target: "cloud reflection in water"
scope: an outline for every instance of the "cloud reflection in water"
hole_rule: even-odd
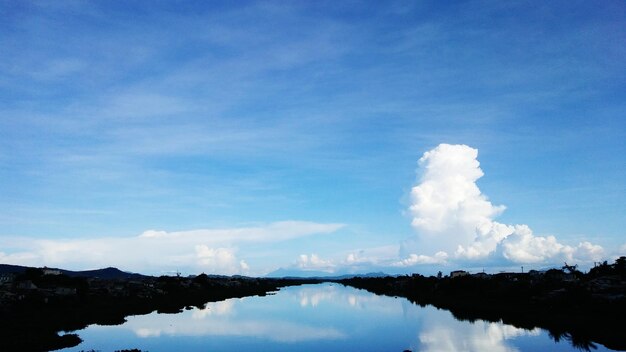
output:
[[[275,319],[265,316],[258,319],[237,316],[236,309],[242,299],[230,299],[225,301],[208,303],[204,309],[195,309],[178,314],[168,315],[154,314],[129,318],[125,326],[133,331],[139,338],[147,338],[165,336],[240,336],[261,338],[279,342],[295,342],[330,339],[346,338],[344,333],[334,328],[320,327],[284,320]]]
[[[420,347],[415,350],[424,351],[452,352],[461,351],[477,351],[508,352],[519,351],[516,347],[512,346],[506,341],[522,336],[539,336],[541,329],[528,330],[517,328],[513,326],[500,323],[492,323],[478,320],[472,323],[464,322],[460,322],[455,319],[449,314],[429,314],[425,318],[427,323],[423,325],[424,329],[418,334],[419,343]]]
[[[170,350],[172,345],[183,346],[190,351],[203,351],[209,346],[216,351],[231,351],[233,343],[261,350],[285,350],[316,351],[321,348],[327,351],[343,351],[348,350],[371,351],[387,350],[436,351],[486,351],[505,352],[522,350],[530,346],[540,349],[556,347],[546,334],[538,329],[529,331],[500,323],[457,321],[449,311],[437,309],[431,306],[421,307],[401,298],[378,296],[365,291],[333,284],[320,284],[284,288],[275,295],[262,297],[250,297],[209,303],[202,309],[193,309],[177,314],[153,314],[129,317],[127,323],[119,326],[93,326],[89,328],[93,337],[86,333],[86,342],[78,347],[87,350],[96,347],[100,350],[115,350],[111,336],[130,336],[128,341],[149,351]],[[569,350],[567,345],[559,344],[559,348]]]

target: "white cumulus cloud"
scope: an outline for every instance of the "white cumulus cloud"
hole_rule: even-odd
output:
[[[516,263],[545,263],[565,260],[574,261],[590,261],[599,260],[604,253],[603,248],[588,242],[581,242],[576,247],[560,243],[554,236],[535,236],[527,225],[506,225],[493,220],[505,210],[505,206],[492,204],[475,183],[484,175],[478,160],[478,150],[465,145],[441,144],[435,148],[425,153],[419,160],[421,177],[418,184],[411,189],[411,203],[409,212],[412,217],[412,224],[418,235],[418,241],[412,245],[426,253],[438,252],[435,256],[411,254],[397,265],[408,265],[426,263],[437,263],[446,258],[441,253],[447,254],[456,259],[473,260],[494,257]]]
[[[244,260],[238,261],[235,254],[235,250],[230,248],[211,248],[206,245],[196,245],[195,248],[198,266],[210,268],[221,273],[230,274],[239,273],[248,269],[247,265]]]
[[[419,160],[420,170],[422,174],[420,183],[411,189],[411,199],[412,203],[409,210],[413,218],[412,225],[424,240],[424,244],[438,243],[436,247],[430,246],[429,250],[437,249],[452,253],[459,244],[466,246],[472,243],[476,237],[476,229],[488,227],[494,217],[498,215],[504,210],[504,206],[494,206],[481,192],[475,182],[484,175],[477,160],[478,150],[462,145],[454,145],[442,144],[434,149],[425,153]]]
[[[403,267],[416,265],[421,264],[441,264],[445,263],[447,258],[448,258],[448,254],[442,251],[438,251],[434,256],[419,255],[412,253],[406,258],[396,262],[392,264],[392,266]]]
[[[303,270],[317,270],[329,272],[333,272],[335,265],[331,260],[325,260],[320,257],[316,254],[311,254],[309,255],[305,254],[301,254],[298,259],[296,263],[296,267]]]

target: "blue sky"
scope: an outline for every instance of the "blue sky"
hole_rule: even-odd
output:
[[[110,266],[151,273],[179,270],[263,275],[279,268],[339,273],[377,270],[430,272],[439,268],[516,266],[529,258],[528,266],[543,267],[570,259],[584,264],[626,253],[626,119],[626,6],[623,1],[587,2],[323,2],[147,2],[1,1],[0,6],[0,202],[0,263],[70,267],[76,269]],[[433,212],[415,210],[414,204],[426,204],[412,190],[424,188],[425,171],[436,159],[420,160],[427,151],[439,151],[439,158],[465,158],[467,182],[481,193],[465,193],[458,199],[479,201],[486,210],[460,225],[468,231],[465,243],[446,231],[433,233],[413,222]],[[528,255],[535,249],[541,256],[511,255],[501,237],[482,256],[470,258],[455,252],[455,244],[470,249],[478,222],[532,227],[532,235],[510,227],[508,243]],[[582,242],[595,246],[594,255],[575,255]],[[458,204],[452,205],[446,219],[459,219]],[[432,180],[445,195],[449,187],[441,178]],[[548,252],[541,244],[552,235],[556,241]],[[484,177],[471,178],[478,160]],[[446,168],[446,175],[457,175],[457,169]],[[446,257],[435,255],[446,245]]]

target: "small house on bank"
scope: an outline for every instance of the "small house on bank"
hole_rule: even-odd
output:
[[[466,271],[462,270],[455,270],[450,273],[450,277],[452,278],[466,276],[470,274]]]

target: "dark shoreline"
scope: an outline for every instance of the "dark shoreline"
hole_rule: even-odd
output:
[[[491,275],[482,274],[470,275],[461,271],[452,272],[450,277],[426,277],[419,275],[391,277],[364,277],[325,279],[285,278],[281,279],[214,276],[201,275],[194,277],[163,276],[155,277],[126,273],[110,268],[81,275],[58,273],[56,269],[20,268],[19,272],[12,273],[11,282],[0,281],[0,339],[2,351],[46,351],[76,346],[82,341],[76,333],[58,334],[62,331],[78,331],[92,324],[115,325],[124,323],[127,316],[148,314],[155,311],[161,313],[177,313],[192,307],[204,308],[206,303],[247,296],[263,296],[287,286],[328,282],[336,282],[382,295],[403,297],[420,306],[430,305],[450,311],[458,320],[501,322],[525,329],[541,328],[547,330],[554,340],[568,340],[576,349],[589,350],[600,344],[614,350],[626,350],[626,336],[623,322],[626,315],[626,257],[622,257],[611,265],[605,263],[584,274],[571,267],[549,270],[543,273],[506,273]]]
[[[87,289],[79,290],[76,295],[51,295],[36,291],[28,292],[22,291],[18,300],[0,306],[0,338],[2,351],[47,351],[77,346],[82,340],[76,333],[58,334],[62,331],[75,331],[83,329],[92,324],[107,325],[118,325],[124,323],[126,317],[134,315],[145,315],[153,312],[166,313],[178,313],[193,307],[204,308],[206,303],[250,296],[263,296],[287,286],[320,282],[311,280],[260,279],[240,277],[209,277],[202,275],[195,278],[165,277],[156,278],[146,277],[140,280],[94,280],[101,286],[123,287],[123,292],[97,289]]]
[[[625,275],[611,275],[609,278],[620,285],[604,288],[611,293],[597,293],[593,288],[599,277],[587,277],[583,276],[571,281],[563,281],[545,277],[533,278],[528,274],[519,274],[493,275],[487,278],[467,276],[451,278],[426,277],[415,274],[411,276],[376,278],[356,278],[341,280],[341,284],[361,289],[380,295],[403,297],[420,306],[431,305],[437,308],[450,311],[456,319],[468,321],[483,320],[493,322],[500,322],[526,329],[540,328],[546,330],[555,341],[567,340],[575,347],[582,350],[593,350],[598,343],[615,350],[626,350],[626,339],[624,319],[626,320]]]

